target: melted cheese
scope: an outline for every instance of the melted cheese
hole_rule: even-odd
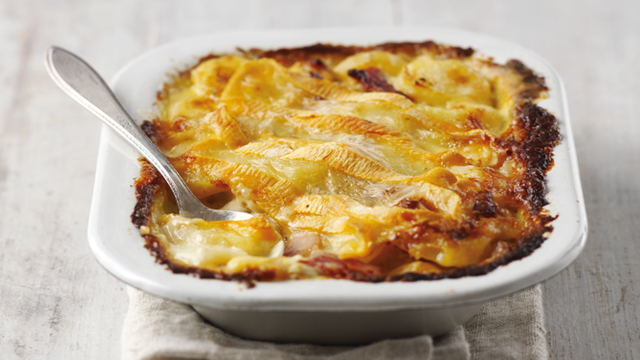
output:
[[[363,266],[379,266],[382,275],[396,275],[409,272],[436,273],[488,261],[502,245],[516,242],[526,230],[528,218],[525,210],[510,195],[510,179],[523,172],[514,157],[495,142],[511,129],[516,92],[511,92],[502,67],[476,59],[443,59],[426,52],[411,56],[376,50],[351,55],[327,70],[333,78],[324,78],[308,71],[309,66],[299,62],[287,68],[274,60],[230,55],[204,61],[190,71],[190,77],[178,77],[165,88],[165,97],[159,102],[160,116],[156,124],[162,131],[158,143],[197,197],[217,208],[237,209],[263,214],[250,220],[214,222],[184,218],[172,213],[160,214],[144,232],[154,234],[167,250],[170,260],[179,264],[230,274],[259,270],[274,272],[277,279],[303,278],[327,276],[326,268],[315,266],[318,254],[328,254],[342,260],[356,260]],[[349,75],[351,70],[376,68],[383,80],[397,92],[369,92]],[[482,194],[492,213],[481,213],[477,198]],[[168,196],[157,198],[156,208],[167,209]],[[380,260],[390,256],[390,247],[398,260]],[[275,256],[286,246],[285,256]]]

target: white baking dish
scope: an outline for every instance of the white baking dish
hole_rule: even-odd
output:
[[[131,223],[130,216],[135,203],[133,179],[139,175],[138,153],[105,126],[102,130],[95,185],[88,232],[91,249],[98,260],[109,272],[130,285],[158,296],[189,304],[213,323],[233,334],[249,338],[283,342],[360,343],[385,338],[413,336],[423,334],[440,335],[465,321],[477,311],[482,303],[541,282],[568,266],[580,253],[586,243],[587,221],[563,84],[554,70],[543,60],[531,52],[513,44],[483,35],[449,29],[427,28],[361,28],[357,29],[329,29],[231,32],[194,37],[165,45],[143,54],[124,67],[111,82],[112,88],[127,110],[138,120],[148,118],[143,111],[152,111],[156,94],[171,72],[194,64],[198,58],[212,52],[232,52],[237,47],[275,48],[301,46],[321,42],[364,45],[392,41],[417,41],[432,40],[441,43],[473,48],[500,63],[512,58],[518,59],[546,78],[550,96],[539,104],[555,114],[559,121],[562,139],[554,151],[555,165],[548,175],[549,211],[560,216],[552,224],[555,228],[548,240],[530,256],[510,263],[482,276],[419,282],[363,283],[344,280],[313,280],[260,283],[252,289],[235,282],[199,279],[191,276],[174,274],[157,263],[144,247],[144,241]]]

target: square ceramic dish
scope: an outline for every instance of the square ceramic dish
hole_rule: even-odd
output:
[[[157,263],[144,246],[144,241],[129,219],[136,200],[131,182],[139,175],[138,153],[106,126],[102,129],[95,185],[88,232],[91,249],[98,260],[108,271],[126,283],[154,295],[190,304],[207,319],[228,332],[247,338],[284,342],[302,342],[342,344],[364,343],[386,338],[444,334],[473,315],[483,303],[541,282],[568,266],[580,253],[586,242],[587,222],[573,139],[563,84],[554,70],[537,55],[516,45],[487,36],[455,30],[432,28],[361,28],[357,29],[337,29],[233,32],[201,36],[170,43],[143,54],[124,67],[111,82],[112,90],[136,120],[148,118],[143,112],[153,110],[156,93],[169,78],[167,74],[194,64],[198,58],[213,52],[233,52],[237,47],[270,49],[301,46],[322,42],[349,45],[367,45],[392,41],[434,41],[440,43],[472,48],[502,64],[512,58],[518,59],[544,77],[549,88],[549,97],[538,103],[558,117],[562,139],[554,151],[555,166],[548,174],[549,212],[560,216],[552,224],[555,229],[539,249],[523,259],[510,263],[482,276],[432,281],[381,283],[366,283],[343,280],[306,280],[258,283],[252,290],[236,282],[203,279],[173,273]]]

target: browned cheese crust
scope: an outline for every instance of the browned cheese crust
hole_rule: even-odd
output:
[[[553,149],[560,139],[557,121],[553,115],[534,103],[548,90],[543,79],[518,60],[510,60],[504,65],[497,65],[486,59],[487,66],[505,69],[518,81],[510,85],[514,94],[513,123],[500,137],[488,140],[493,147],[503,150],[506,155],[513,158],[525,170],[510,180],[507,197],[511,199],[515,207],[525,207],[529,217],[529,229],[518,241],[510,243],[483,262],[462,267],[443,268],[437,273],[417,273],[411,272],[394,275],[385,270],[385,265],[351,258],[342,258],[329,254],[316,255],[300,262],[317,270],[322,277],[369,282],[430,280],[483,275],[501,266],[529,255],[542,244],[553,228],[550,224],[555,218],[545,212],[546,198],[545,175],[553,167]],[[331,67],[348,57],[361,52],[379,50],[411,56],[426,51],[441,59],[467,59],[474,55],[474,49],[441,45],[431,41],[418,43],[388,43],[366,47],[319,44],[306,47],[274,50],[238,50],[249,59],[271,58],[288,68],[298,62],[308,63],[314,71],[311,76],[326,77]],[[142,232],[147,248],[159,262],[175,273],[190,274],[203,278],[246,282],[279,280],[275,271],[247,267],[242,273],[229,274],[188,265],[174,261],[154,234]],[[136,227],[151,227],[157,215],[154,211],[154,204],[160,197],[172,197],[161,175],[145,160],[141,158],[141,175],[135,182],[137,203],[130,219]],[[495,202],[491,191],[481,190],[474,194],[473,217],[446,230],[450,238],[460,241],[473,236],[481,220],[498,216],[499,205]],[[406,95],[394,89],[375,68],[349,70],[348,76],[359,83],[365,91],[398,93],[412,100],[410,95]],[[142,129],[155,143],[160,144],[167,136],[165,128],[157,120],[144,122]],[[398,237],[414,238],[430,235],[435,228],[426,222],[408,230],[411,234],[397,233]],[[395,206],[407,209],[429,209],[430,204],[407,198]],[[219,55],[210,55],[203,58],[192,68],[179,73],[178,77],[188,78],[196,66]],[[483,128],[477,119],[469,118],[469,129]],[[168,89],[157,93],[160,101],[166,98]],[[384,246],[395,247],[389,243]]]

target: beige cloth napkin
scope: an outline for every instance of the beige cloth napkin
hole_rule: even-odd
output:
[[[122,335],[122,359],[127,360],[158,359],[212,359],[317,360],[401,359],[406,360],[450,360],[547,359],[546,331],[544,325],[541,287],[538,285],[517,293],[491,302],[483,306],[478,314],[448,334],[435,339],[428,336],[421,336],[413,338],[381,341],[370,345],[355,347],[346,347],[291,344],[277,344],[245,340],[229,335],[207,323],[190,306],[159,298],[128,287],[130,303]]]

